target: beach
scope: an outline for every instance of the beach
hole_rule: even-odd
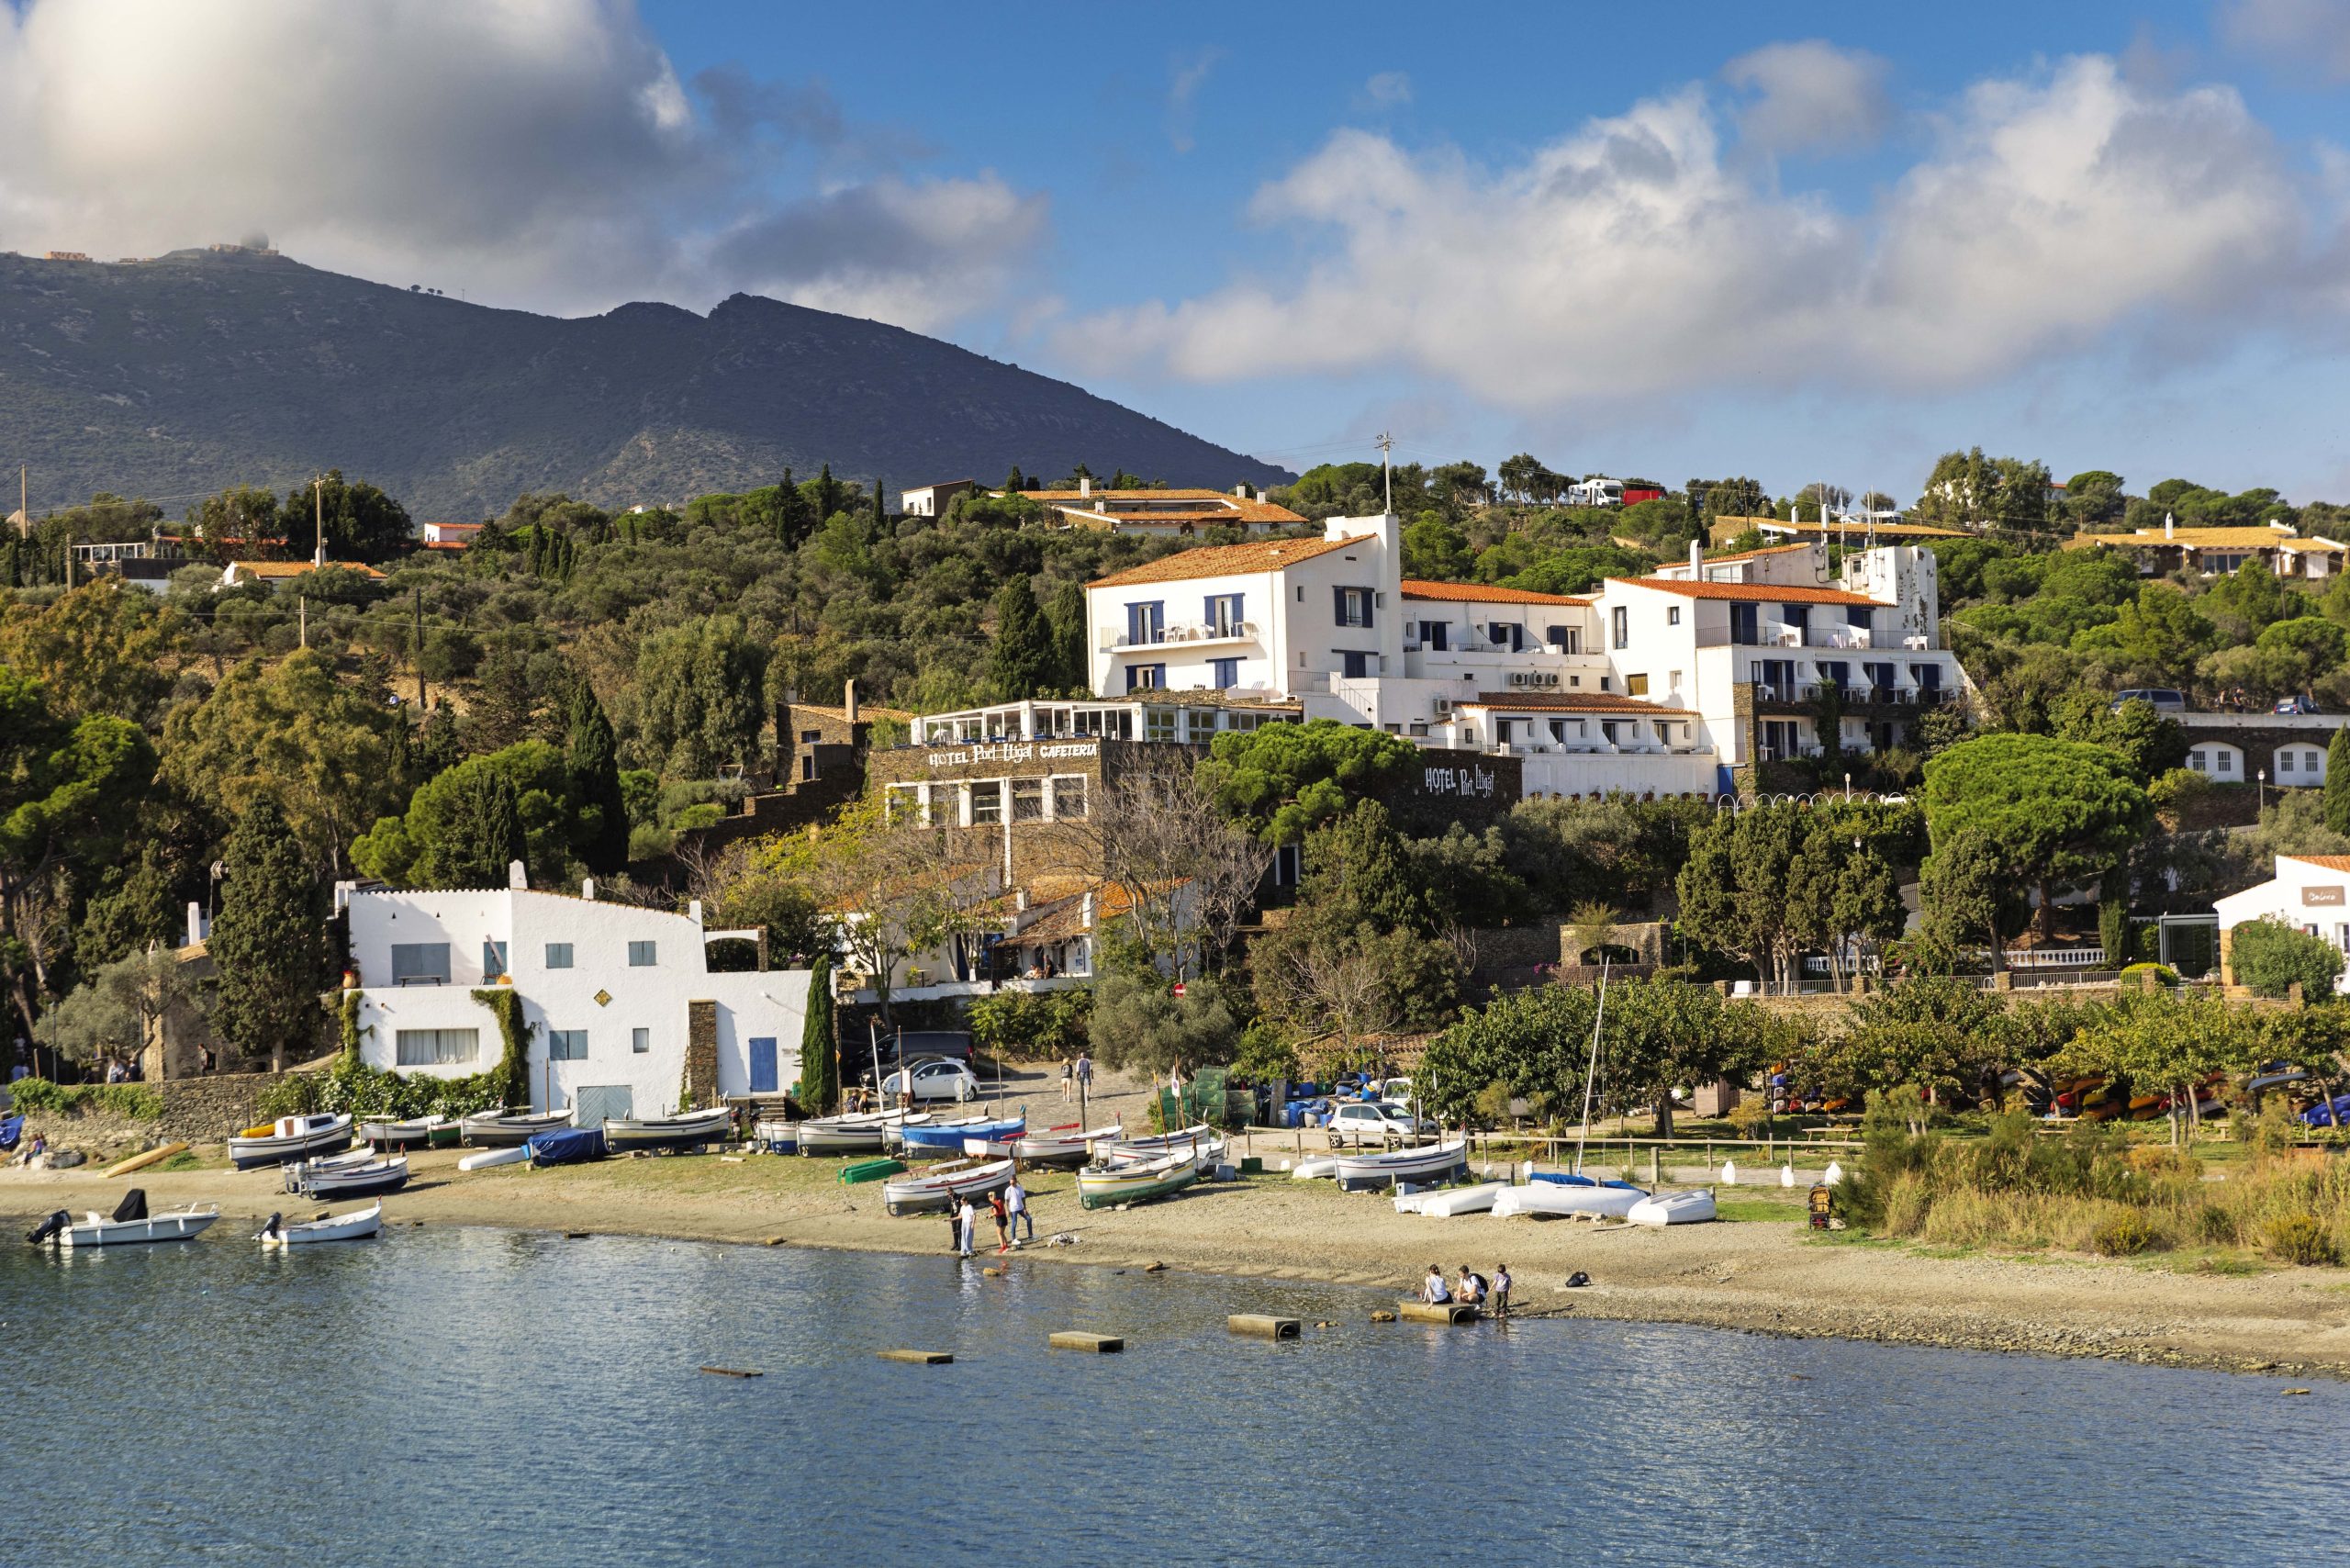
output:
[[[1123,1211],[1082,1212],[1068,1172],[1032,1173],[1037,1241],[1016,1253],[1015,1267],[1166,1268],[1276,1281],[1325,1281],[1408,1295],[1430,1262],[1448,1272],[1509,1264],[1521,1311],[1706,1326],[1763,1333],[2132,1361],[2306,1377],[2350,1378],[2350,1269],[2289,1269],[2205,1273],[2185,1259],[2112,1260],[2058,1254],[1961,1254],[1810,1231],[1800,1222],[1802,1189],[1725,1188],[1739,1219],[1658,1229],[1482,1215],[1440,1220],[1397,1214],[1383,1194],[1348,1194],[1274,1170]],[[878,1185],[839,1186],[837,1160],[753,1154],[627,1159],[539,1170],[523,1166],[461,1173],[455,1149],[411,1154],[411,1185],[384,1201],[393,1225],[492,1226],[886,1252],[945,1252],[948,1228],[938,1215],[889,1217]],[[0,1216],[19,1232],[50,1210],[111,1209],[130,1185],[145,1186],[151,1209],[218,1202],[225,1215],[214,1237],[255,1227],[273,1211],[308,1215],[318,1205],[284,1193],[278,1171],[218,1169],[218,1149],[199,1150],[207,1167],[106,1179],[96,1170],[0,1171]]]

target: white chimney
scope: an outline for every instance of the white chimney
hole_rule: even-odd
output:
[[[2166,540],[2175,536],[2175,520],[2173,514],[2166,512],[2165,521],[2164,533]]]
[[[511,890],[526,890],[528,886],[526,868],[522,860],[509,860],[508,870],[508,887]]]
[[[845,682],[844,711],[847,723],[853,726],[858,722],[858,702],[856,680],[852,678]]]
[[[1080,497],[1091,497],[1091,476],[1080,476],[1079,480],[1080,493]]]
[[[207,935],[207,924],[200,902],[190,901],[186,907],[186,946],[193,946],[205,941]]]
[[[582,899],[587,902],[595,902],[597,894],[596,884],[594,878],[583,879],[581,892]]]
[[[1694,537],[1689,545],[1688,565],[1690,581],[1702,581],[1703,555],[1702,542]]]
[[[689,902],[688,917],[698,927],[703,924],[703,902],[697,899]]]

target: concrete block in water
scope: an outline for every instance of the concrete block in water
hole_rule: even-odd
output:
[[[1120,1352],[1125,1349],[1124,1338],[1081,1331],[1058,1331],[1051,1334],[1048,1342],[1050,1348],[1102,1353]]]
[[[1227,1316],[1227,1328],[1232,1333],[1275,1339],[1297,1338],[1301,1336],[1303,1324],[1300,1319],[1264,1315],[1237,1314]]]

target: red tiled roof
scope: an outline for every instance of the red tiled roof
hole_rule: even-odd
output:
[[[2279,857],[2312,865],[2333,870],[2350,872],[2350,856],[2330,855],[2287,855]]]
[[[1336,540],[1276,540],[1186,550],[1093,580],[1088,587],[1125,586],[1273,571],[1344,548],[1371,542],[1376,536],[1365,535]]]
[[[1703,564],[1707,566],[1746,561],[1756,557],[1813,549],[1817,547],[1817,542],[1807,541],[1800,543],[1777,546],[1768,546],[1753,550],[1729,554],[1705,556]]]
[[[1481,692],[1472,702],[1457,703],[1458,707],[1552,712],[1581,712],[1656,717],[1688,716],[1695,711],[1658,705],[1640,699],[1612,693],[1516,693]]]
[[[1550,594],[1491,585],[1447,583],[1426,580],[1404,579],[1399,586],[1404,599],[1453,602],[1481,602],[1587,606],[1593,601],[1587,597]]]
[[[1685,598],[1763,602],[1829,604],[1888,608],[1892,601],[1880,601],[1840,589],[1762,584],[1738,584],[1643,578],[1610,578],[1610,582],[1677,594]]]

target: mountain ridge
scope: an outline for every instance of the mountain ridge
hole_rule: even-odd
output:
[[[104,263],[0,255],[0,457],[30,465],[40,510],[104,491],[175,500],[248,482],[282,489],[330,466],[398,496],[414,515],[463,521],[499,512],[521,492],[562,490],[605,506],[680,502],[691,495],[775,483],[788,465],[804,478],[828,462],[842,477],[898,487],[1025,470],[1058,476],[1081,462],[1192,487],[1283,483],[1289,472],[1196,437],[1073,386],[896,327],[738,292],[701,314],[660,301],[631,301],[595,317],[557,318],[370,282],[259,252],[182,251],[139,262]]]

